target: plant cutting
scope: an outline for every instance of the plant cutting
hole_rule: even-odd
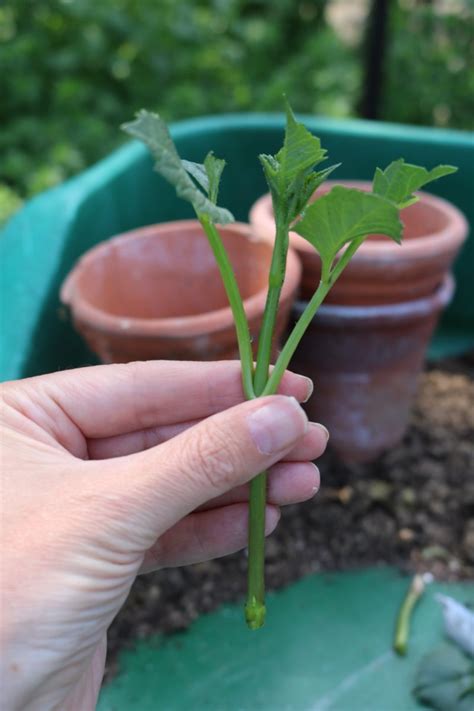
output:
[[[124,131],[147,144],[155,161],[155,170],[174,186],[178,195],[190,202],[208,239],[217,262],[234,318],[241,362],[243,390],[248,399],[275,394],[282,377],[304,333],[327,294],[367,236],[372,233],[382,234],[400,243],[402,235],[402,224],[399,217],[400,209],[418,200],[413,193],[426,183],[456,170],[453,166],[439,166],[430,171],[398,160],[384,170],[376,169],[371,193],[338,186],[315,202],[310,203],[311,196],[337,166],[315,170],[327,158],[319,140],[297,121],[287,104],[285,134],[282,148],[274,155],[259,156],[271,194],[276,224],[276,233],[268,280],[268,289],[262,325],[259,336],[257,358],[254,366],[249,329],[237,283],[217,226],[231,223],[234,219],[229,210],[218,205],[219,186],[225,162],[209,153],[201,164],[181,159],[165,124],[157,114],[141,110],[135,120],[123,126]],[[323,266],[320,283],[282,349],[274,366],[270,369],[272,342],[286,265],[290,228],[294,229],[318,251]],[[245,614],[250,629],[259,629],[265,622],[264,577],[264,518],[266,494],[266,472],[262,473],[250,483],[248,589]]]
[[[426,588],[426,584],[432,581],[432,576],[428,575],[416,574],[411,582],[410,586],[401,606],[397,617],[393,647],[394,651],[400,656],[406,655],[408,647],[412,615],[414,610],[424,593]]]

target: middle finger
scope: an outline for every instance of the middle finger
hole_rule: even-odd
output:
[[[318,469],[312,462],[281,462],[271,467],[268,474],[267,503],[278,506],[300,503],[313,497],[320,488],[320,474]],[[196,510],[201,511],[208,510],[238,503],[246,503],[249,499],[249,485],[233,488],[235,489],[207,502]]]

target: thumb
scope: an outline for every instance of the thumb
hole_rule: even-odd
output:
[[[246,402],[212,416],[164,443],[143,452],[109,461],[110,473],[109,489],[113,489],[116,496],[120,489],[126,500],[135,504],[129,509],[138,513],[142,531],[145,520],[148,535],[152,541],[195,508],[235,487],[243,484],[281,459],[306,432],[309,421],[295,398],[276,395]]]

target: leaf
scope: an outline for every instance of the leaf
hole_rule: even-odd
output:
[[[438,711],[471,711],[474,706],[474,662],[454,646],[447,644],[442,644],[422,659],[417,672],[413,692],[416,698],[421,702],[429,705]]]
[[[279,171],[281,179],[288,184],[300,173],[308,170],[324,160],[326,156],[327,151],[321,148],[320,139],[314,136],[301,124],[297,122],[290,106],[287,101],[286,106],[286,127],[284,144],[275,157],[279,165]]]
[[[271,192],[275,216],[281,219],[288,225],[297,217],[306,205],[314,191],[337,166],[332,167],[320,172],[312,172],[314,167],[326,158],[326,151],[322,149],[319,138],[314,136],[301,124],[297,122],[287,101],[286,108],[286,125],[284,143],[282,147],[275,156],[263,154],[259,156]]]
[[[303,210],[311,197],[317,189],[340,164],[336,164],[321,171],[312,172],[307,175],[301,175],[301,186],[295,185],[292,197],[290,198],[288,212],[289,221],[291,222],[297,218]]]
[[[209,179],[204,165],[194,162],[183,159],[182,158],[181,162],[186,171],[192,176],[205,191],[207,195],[209,192]]]
[[[423,167],[418,166],[405,163],[403,158],[393,162],[383,171],[377,167],[374,177],[373,186],[373,192],[386,198],[394,202],[401,209],[419,200],[412,193],[422,188],[426,184],[446,175],[452,174],[457,171],[457,167],[446,165],[440,165],[429,171]]]
[[[380,196],[336,185],[330,192],[320,197],[305,210],[302,220],[295,225],[294,230],[312,244],[318,251],[326,269],[330,269],[332,263],[338,251],[348,242],[374,233],[387,235],[399,243],[401,241],[402,225],[399,219],[397,207],[391,202]]]
[[[216,158],[211,151],[205,158],[204,165],[209,181],[209,189],[208,194],[211,201],[216,205],[221,176],[226,164],[226,160]]]
[[[211,151],[207,155],[202,165],[198,163],[186,160],[180,160],[186,171],[192,176],[205,191],[212,203],[216,204],[221,175],[226,164],[225,160],[216,158]]]
[[[259,159],[262,165],[267,183],[273,195],[279,193],[277,180],[279,168],[279,164],[275,157],[271,155],[264,154],[260,154]]]
[[[199,165],[188,162],[184,165],[179,156],[167,127],[163,120],[156,114],[141,109],[134,121],[122,125],[122,129],[130,135],[142,141],[147,145],[155,160],[155,170],[159,173],[175,187],[177,195],[191,203],[197,213],[207,215],[216,223],[227,224],[234,221],[232,214],[227,210],[217,206],[201,192],[188,174],[187,169],[203,188],[203,174],[199,169]],[[210,191],[211,181],[208,174],[209,186]],[[215,190],[215,183],[212,188]]]

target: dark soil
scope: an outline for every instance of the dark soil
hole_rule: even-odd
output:
[[[370,465],[343,465],[329,452],[318,462],[322,477],[321,491],[313,501],[284,509],[279,528],[267,542],[267,588],[276,589],[310,573],[380,564],[393,564],[406,571],[429,570],[439,579],[474,579],[474,354],[429,368],[423,375],[409,430],[401,444]],[[109,674],[114,672],[117,651],[157,631],[167,633],[185,629],[200,614],[211,611],[222,603],[243,599],[246,585],[246,558],[243,552],[219,560],[179,569],[165,570],[137,579],[125,606],[109,631]]]

